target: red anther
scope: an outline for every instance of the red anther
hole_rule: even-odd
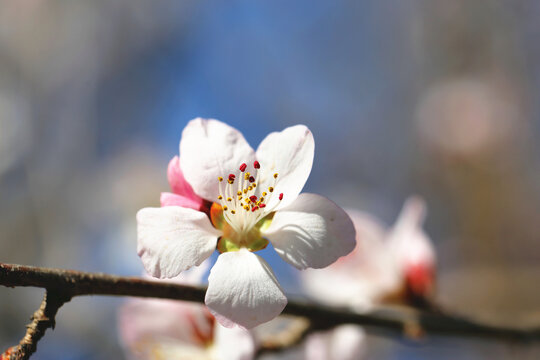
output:
[[[249,177],[249,182],[252,183],[255,181],[255,178],[252,176]]]
[[[235,179],[235,175],[233,174],[229,174],[228,176],[228,180],[230,181],[234,181]]]
[[[258,205],[260,206],[258,207],[262,208],[266,207],[266,204],[262,203]]]
[[[260,163],[258,161],[254,161],[254,164],[253,165],[255,169],[259,169],[260,167]]]
[[[283,193],[280,193],[279,198],[279,200],[282,200],[283,198]]]
[[[247,165],[246,163],[242,163],[239,168],[241,172],[244,172],[246,169]]]
[[[253,212],[259,209],[259,207],[258,206],[254,206],[251,210]]]
[[[255,202],[257,201],[257,196],[253,195],[249,197],[250,201]]]

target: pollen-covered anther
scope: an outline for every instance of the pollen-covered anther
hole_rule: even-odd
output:
[[[223,210],[223,214],[225,219],[237,233],[246,235],[262,219],[273,211],[277,205],[277,202],[273,202],[272,198],[278,175],[276,172],[272,174],[274,178],[271,184],[260,186],[261,190],[256,189],[260,181],[261,171],[261,164],[257,161],[253,161],[254,174],[247,171],[247,164],[243,163],[238,167],[240,171],[235,174],[231,173],[224,177],[219,177],[219,203]],[[283,199],[283,193],[278,193],[279,200]],[[228,184],[221,184],[222,180],[227,180]],[[273,205],[267,206],[268,201]],[[242,208],[246,211],[242,212]]]

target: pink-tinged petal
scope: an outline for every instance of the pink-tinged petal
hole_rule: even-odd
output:
[[[260,185],[266,187],[271,186],[274,180],[273,174],[278,173],[277,181],[274,192],[276,194],[284,193],[283,199],[276,209],[282,208],[293,202],[301,191],[310,174],[313,162],[314,154],[314,140],[311,132],[305,125],[298,125],[289,127],[280,132],[274,132],[268,135],[261,143],[258,148],[256,153],[257,159],[261,165],[261,172],[262,176],[259,181]],[[268,206],[273,207],[278,201],[277,195],[273,197]]]
[[[353,252],[324,269],[307,269],[300,274],[304,288],[307,294],[324,303],[335,306],[350,306],[360,311],[368,311],[384,296],[391,292],[398,290],[402,283],[401,273],[392,254],[388,249],[385,241],[386,233],[386,228],[380,221],[369,214],[353,210],[346,210],[352,220],[356,230],[357,245]]]
[[[342,325],[332,330],[325,332],[318,332],[308,336],[305,346],[305,358],[312,360],[351,360],[360,359],[365,352],[365,332],[361,327],[353,325]]]
[[[173,206],[158,208],[144,208],[137,213],[138,253],[147,272],[157,278],[168,278],[176,276],[181,272],[195,265],[199,265],[212,254],[215,249],[220,232],[212,226],[206,214],[192,209]]]
[[[344,256],[351,252],[356,245],[354,225],[344,210],[328,199],[319,195],[303,193],[290,205],[275,213],[271,224],[264,234],[270,241],[280,256],[286,261],[300,269],[310,268],[323,268],[335,262],[339,257]]]
[[[162,354],[174,352],[177,356],[186,356],[195,352],[205,351],[207,343],[212,341],[215,321],[207,309],[202,305],[169,300],[155,299],[134,299],[128,301],[120,307],[118,318],[118,324],[120,339],[127,352],[139,359],[147,359],[158,353]]]
[[[248,329],[272,319],[279,315],[285,307],[287,300],[285,295],[270,267],[262,258],[246,249],[242,249],[235,252],[228,252],[220,255],[210,273],[208,290],[206,294],[205,303],[216,318],[222,325],[229,328],[238,325]]]
[[[214,341],[214,356],[216,360],[250,360],[254,358],[255,350],[256,350],[255,341],[251,331],[238,327],[228,328],[224,327],[219,324],[215,324]]]
[[[160,197],[161,207],[170,206],[179,206],[188,208],[196,210],[200,210],[203,202],[202,199],[196,200],[179,195],[171,193],[163,192]]]
[[[226,177],[230,173],[236,173],[242,163],[252,163],[255,158],[254,151],[239,131],[218,120],[198,118],[190,121],[183,131],[180,143],[180,166],[186,179],[193,188],[194,192],[201,197],[212,202],[216,200],[219,194],[218,177]]]
[[[180,167],[180,161],[178,156],[174,156],[169,163],[167,171],[167,177],[173,193],[180,195],[193,200],[198,201],[202,204],[202,199],[198,196],[194,192],[192,187],[186,180]]]

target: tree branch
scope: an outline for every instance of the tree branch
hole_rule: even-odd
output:
[[[17,347],[10,348],[29,355],[16,359],[27,359],[35,350],[37,342],[48,327],[54,327],[54,317],[59,307],[75,296],[88,295],[105,295],[159,298],[189,301],[204,303],[206,288],[147,280],[135,277],[123,277],[97,273],[93,273],[0,263],[0,285],[11,287],[20,286],[28,286],[46,288],[47,292],[40,307],[36,312],[25,336]],[[307,318],[310,322],[309,331],[329,329],[341,324],[357,324],[367,327],[372,332],[397,334],[410,333],[410,329],[434,335],[449,335],[471,337],[479,337],[515,341],[540,341],[540,328],[527,329],[499,327],[480,324],[464,318],[439,311],[421,311],[413,308],[385,309],[366,314],[359,314],[346,309],[340,309],[301,301],[290,301],[282,313]],[[6,351],[3,356],[8,359]]]

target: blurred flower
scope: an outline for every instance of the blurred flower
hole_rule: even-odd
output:
[[[505,143],[515,134],[520,114],[516,104],[516,95],[510,86],[497,86],[494,81],[469,78],[458,79],[460,78],[442,82],[431,87],[420,100],[417,111],[417,126],[422,140],[435,149],[449,155],[473,156],[485,153]]]
[[[317,332],[308,336],[305,343],[305,358],[312,360],[352,360],[359,359],[363,354],[365,350],[365,332],[361,327],[353,325],[341,325],[330,331],[322,332]]]
[[[281,258],[300,269],[325,267],[352,251],[355,245],[354,226],[346,213],[332,202],[322,196],[311,194],[299,194],[311,170],[314,153],[314,141],[311,132],[301,124],[268,135],[255,152],[238,130],[218,121],[197,118],[191,121],[183,131],[180,147],[179,169],[196,195],[214,204],[209,213],[178,206],[141,209],[137,215],[138,227],[138,252],[147,271],[153,276],[163,278],[172,277],[208,258],[217,247],[221,254],[209,275],[209,285],[205,300],[207,306],[221,324],[228,327],[236,325],[250,328],[276,317],[285,307],[287,300],[275,276],[267,263],[252,252],[266,248],[269,239]]]
[[[367,214],[356,211],[349,211],[357,232],[357,247],[352,253],[323,270],[307,270],[301,274],[307,293],[319,300],[332,305],[351,306],[361,311],[369,310],[376,303],[387,300],[411,301],[415,302],[425,300],[432,292],[434,283],[435,253],[431,242],[422,228],[425,212],[425,204],[420,198],[412,197],[407,200],[396,223],[389,231],[378,220]]]
[[[336,306],[350,306],[359,311],[367,311],[380,302],[391,301],[410,302],[422,306],[433,290],[435,259],[435,253],[430,240],[421,228],[425,215],[425,203],[419,197],[411,197],[406,201],[395,225],[387,230],[379,220],[368,214],[353,210],[348,211],[356,228],[357,246],[352,253],[323,270],[305,270],[301,276],[307,293],[322,302]],[[345,325],[326,332],[309,335],[304,345],[306,358],[318,360],[359,359],[365,351],[365,332],[360,326]]]
[[[255,345],[253,337],[248,330],[237,328],[231,329],[225,328],[215,322],[214,318],[205,306],[197,304],[179,301],[158,299],[136,299],[126,302],[119,311],[119,335],[129,358],[158,360],[175,359],[226,360],[230,359],[245,360],[252,359],[255,351]],[[208,261],[199,267],[193,269],[170,281],[181,283],[198,283],[203,274],[208,268]]]

